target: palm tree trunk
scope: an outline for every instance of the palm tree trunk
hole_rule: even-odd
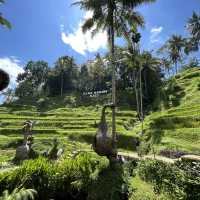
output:
[[[178,67],[177,69],[178,65],[177,67],[177,61],[175,64],[176,75],[178,72]]]
[[[137,87],[138,83],[138,81],[137,76],[135,70],[133,74],[134,74],[134,88],[135,90],[136,104],[138,116],[140,119],[140,108],[139,104],[138,91]]]
[[[61,73],[61,93],[60,94],[62,98],[63,92],[63,73]]]
[[[115,108],[116,104],[116,80],[115,67],[114,50],[114,30],[113,26],[110,27],[111,31],[110,29],[111,39],[110,37],[111,41],[111,48],[112,64],[112,103],[114,106],[112,110],[112,135],[113,147],[117,148],[116,147],[116,106]]]
[[[142,78],[141,73],[142,69],[140,65],[140,75],[139,73],[140,79],[140,113],[142,125],[142,134],[143,132],[143,117],[144,119],[143,115],[144,117],[143,112],[143,98],[142,83]]]

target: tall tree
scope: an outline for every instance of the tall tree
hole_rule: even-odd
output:
[[[2,13],[0,13],[0,24],[10,29],[11,29],[11,25],[9,21],[2,16]],[[4,3],[4,0],[0,0],[0,5]]]
[[[63,56],[59,58],[58,59],[55,64],[55,67],[51,69],[49,73],[48,74],[47,87],[49,90],[50,95],[56,95],[60,94],[61,98],[65,92],[69,92],[79,87],[77,83],[77,87],[75,82],[76,82],[78,70],[74,60],[73,57],[67,56]]]
[[[163,68],[165,73],[169,78],[170,74],[171,64],[170,60],[164,57],[161,59],[161,65]]]
[[[197,51],[199,50],[200,40],[200,15],[199,15],[195,12],[194,11],[192,17],[188,20],[187,27],[188,30],[191,36],[186,43],[186,47],[185,50],[186,54],[188,54],[193,51]]]
[[[81,1],[74,3],[80,5],[80,8],[83,9],[88,10],[93,12],[93,17],[86,20],[84,24],[83,25],[83,31],[86,31],[94,27],[93,32],[94,34],[103,29],[103,30],[107,30],[109,40],[111,57],[112,71],[112,102],[115,106],[116,104],[116,85],[115,81],[116,77],[115,72],[115,56],[114,41],[115,33],[120,34],[122,30],[122,18],[123,16],[123,20],[130,21],[135,19],[135,12],[132,12],[135,7],[144,3],[154,2],[156,0],[101,0],[103,1],[97,0],[81,0]],[[112,112],[112,133],[113,145],[115,148],[116,142],[116,126],[115,119],[116,115],[115,112],[115,108],[114,108]]]
[[[162,52],[166,52],[169,59],[171,60],[175,67],[175,72],[177,75],[178,69],[178,61],[179,63],[182,59],[182,52],[185,45],[185,39],[180,35],[172,35],[171,37],[160,50]]]
[[[43,61],[39,61],[33,62],[35,61],[29,61],[25,67],[24,69],[24,73],[18,75],[17,80],[17,81],[19,84],[17,88],[16,89],[16,95],[21,98],[21,97],[36,96],[39,94],[39,90],[43,90],[42,89],[46,83],[47,79],[47,75],[49,70],[48,63],[47,63]]]

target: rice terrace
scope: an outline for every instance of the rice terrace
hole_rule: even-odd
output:
[[[172,1],[156,0],[62,0],[58,1],[52,0],[34,1],[0,0],[0,139],[0,200],[130,200],[200,200],[200,5],[198,0],[185,1],[177,0]]]

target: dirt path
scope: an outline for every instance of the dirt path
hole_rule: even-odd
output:
[[[128,159],[139,160],[150,159],[154,159],[168,163],[172,163],[172,165],[175,161],[182,160],[186,160],[191,161],[200,162],[200,156],[194,155],[187,155],[180,157],[182,158],[174,159],[165,157],[157,155],[156,154],[154,158],[154,155],[148,155],[141,157],[140,158],[136,152],[120,152],[122,151],[118,152],[118,155],[121,155]]]
[[[141,157],[139,157],[137,153],[133,152],[125,153],[127,152],[118,152],[118,155],[124,156],[125,158],[130,159],[136,160],[149,159],[154,159],[168,163],[172,163],[172,164],[176,161],[179,159],[173,159],[161,156],[156,155],[155,157],[152,155],[148,155]]]

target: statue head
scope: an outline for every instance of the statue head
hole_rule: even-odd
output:
[[[8,87],[10,80],[8,73],[7,73],[1,69],[0,70],[0,91],[1,91]]]

